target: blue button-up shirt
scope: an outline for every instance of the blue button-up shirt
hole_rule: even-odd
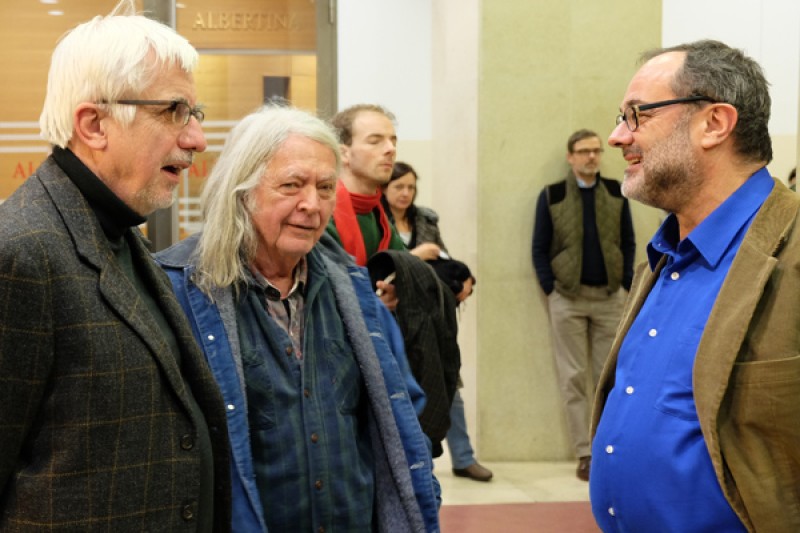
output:
[[[749,226],[774,184],[766,169],[760,169],[684,239],[680,242],[677,218],[670,214],[648,245],[648,258],[652,270],[665,254],[666,263],[626,337],[619,352],[614,388],[610,392],[594,439],[590,491],[593,513],[604,532],[706,532],[721,533],[747,531],[721,492],[702,433],[694,403],[692,373],[695,355],[703,330],[720,288]]]

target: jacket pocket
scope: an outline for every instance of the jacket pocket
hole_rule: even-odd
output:
[[[342,414],[352,414],[357,411],[361,401],[363,384],[361,374],[354,353],[348,344],[338,339],[325,339],[325,360],[328,367],[328,376],[330,377],[333,394],[337,407]]]
[[[800,426],[797,419],[800,408],[800,355],[796,354],[789,357],[773,360],[735,363],[728,392],[719,417],[721,449],[754,524],[772,524],[758,529],[774,531],[797,531],[800,518],[797,513],[800,495]]]
[[[768,428],[780,428],[783,435],[788,426],[800,428],[797,423],[797,415],[800,408],[800,355],[794,355],[788,358],[735,363],[731,377],[731,415],[737,418],[737,422]],[[796,433],[800,439],[800,429]]]
[[[251,428],[255,430],[272,429],[276,423],[273,386],[265,360],[265,355],[255,350],[242,349],[242,362],[244,369],[246,391],[248,406],[248,418]]]

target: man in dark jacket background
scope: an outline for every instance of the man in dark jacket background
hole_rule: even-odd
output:
[[[616,331],[624,300],[624,294],[631,286],[635,248],[634,232],[628,202],[622,197],[620,182],[600,176],[599,167],[603,150],[601,140],[595,132],[582,128],[571,135],[567,144],[567,160],[572,170],[565,179],[544,188],[538,198],[532,248],[533,264],[542,289],[547,296],[553,352],[573,450],[579,460],[576,473],[579,478],[588,482],[591,460],[589,429],[589,417],[592,397]]]

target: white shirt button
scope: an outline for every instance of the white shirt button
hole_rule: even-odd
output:
[[[672,272],[671,276],[671,279],[676,281],[680,278],[680,274],[677,272]]]
[[[625,392],[629,395],[633,394],[634,390],[634,387],[630,386],[628,386],[627,388],[626,386]]]
[[[210,341],[214,341],[215,339],[214,335],[208,335],[207,338]]]
[[[228,404],[227,407],[228,410],[231,411],[235,410],[235,405],[231,404]]]
[[[650,329],[648,333],[649,336],[652,337],[656,337],[657,335],[657,330],[655,329]]]
[[[611,516],[615,516],[615,511],[613,507],[609,507],[608,510],[608,514]]]
[[[608,454],[612,454],[614,450],[614,447],[611,445],[607,445],[605,449],[606,453]]]

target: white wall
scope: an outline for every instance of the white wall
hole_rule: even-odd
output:
[[[432,12],[430,0],[338,0],[338,88],[339,110],[358,103],[379,103],[397,115],[398,159],[412,164],[420,176],[417,200],[420,205],[431,206],[432,186],[431,152],[432,108],[432,63],[431,28]]]
[[[396,114],[399,123],[398,136],[407,140],[431,140],[431,0],[339,0],[338,5],[338,93],[340,109],[359,103],[380,103]]]

